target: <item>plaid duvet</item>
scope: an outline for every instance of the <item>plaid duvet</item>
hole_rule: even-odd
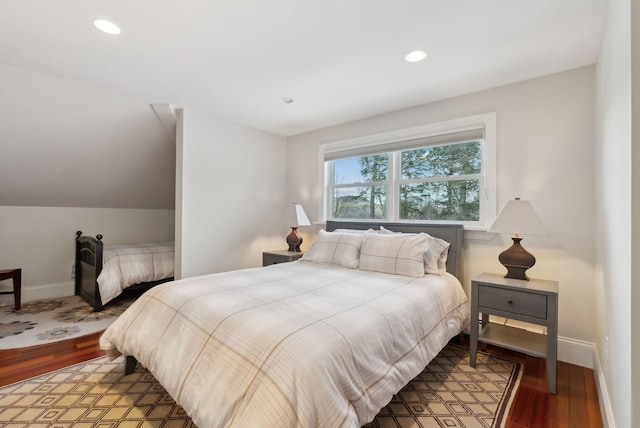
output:
[[[104,305],[118,296],[128,287],[135,284],[159,280],[172,277],[174,273],[174,261],[175,255],[174,242],[164,244],[141,244],[134,246],[115,246],[105,247],[103,254],[103,263],[102,270],[97,279],[102,303]]]
[[[451,275],[427,275],[417,278],[298,261],[264,267],[190,278],[157,286],[140,297],[101,337],[101,346],[111,356],[132,355],[153,374],[200,428],[215,427],[358,427],[370,421],[395,393],[420,372],[451,338],[468,325],[469,305],[459,282]]]

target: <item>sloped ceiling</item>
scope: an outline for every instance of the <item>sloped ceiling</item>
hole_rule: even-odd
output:
[[[172,209],[174,205],[175,171],[175,145],[168,137],[149,103],[65,80],[43,76],[39,74],[0,64],[0,144],[2,148],[0,158],[0,205],[26,206],[124,208]]]
[[[0,180],[0,205],[27,205],[144,208],[173,207],[175,148],[149,105],[161,103],[189,109],[285,137],[594,63],[597,58],[608,0],[400,0],[275,0],[204,0],[168,1],[6,0],[0,6]],[[91,24],[97,17],[114,21],[123,31],[118,37],[102,33]],[[428,58],[420,63],[407,63],[403,55],[414,49],[427,50]],[[280,97],[292,97],[293,103],[280,103]]]

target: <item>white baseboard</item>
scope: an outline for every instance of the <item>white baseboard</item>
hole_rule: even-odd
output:
[[[603,370],[596,347],[594,343],[563,337],[558,337],[558,360],[580,366],[589,368],[593,370],[603,423],[604,428],[615,428],[615,422],[613,418],[613,414],[612,407],[605,380]]]
[[[69,281],[67,282],[31,286],[26,288],[22,288],[21,293],[21,303],[26,303],[34,301],[69,296],[73,295],[75,291],[75,285],[73,281]],[[13,305],[14,301],[14,294],[0,295],[0,306],[7,305]]]
[[[579,340],[566,337],[558,336],[558,360],[583,367],[594,369],[594,355],[596,351],[596,348],[594,343]]]
[[[603,421],[603,428],[615,428],[616,426],[613,415],[613,411],[604,376],[604,371],[598,354],[594,348],[593,358],[594,362],[594,373],[599,402]]]

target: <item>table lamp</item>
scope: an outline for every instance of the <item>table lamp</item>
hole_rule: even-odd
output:
[[[525,280],[529,280],[526,274],[526,270],[532,267],[535,263],[535,257],[524,249],[520,243],[522,239],[519,235],[546,235],[545,227],[529,202],[516,197],[506,203],[491,226],[488,230],[489,233],[509,233],[515,235],[512,237],[513,245],[499,255],[499,262],[504,265],[507,270],[506,278]]]
[[[288,214],[290,223],[289,224],[291,228],[291,233],[287,236],[286,241],[289,247],[287,251],[296,252],[301,252],[300,246],[304,240],[297,232],[297,228],[300,226],[309,226],[311,224],[302,206],[298,204],[293,204],[293,208],[289,210]]]

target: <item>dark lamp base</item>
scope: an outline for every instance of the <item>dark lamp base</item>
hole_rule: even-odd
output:
[[[509,278],[523,280],[529,280],[526,274],[526,270],[532,267],[536,261],[534,256],[528,252],[521,246],[520,241],[523,239],[519,237],[512,237],[513,245],[499,255],[499,261],[506,267],[507,271],[505,278]]]
[[[291,229],[292,229],[291,233],[287,236],[286,241],[288,245],[289,246],[288,251],[295,252],[301,252],[301,251],[300,247],[303,241],[302,237],[298,235],[297,231],[297,227],[292,226]]]

